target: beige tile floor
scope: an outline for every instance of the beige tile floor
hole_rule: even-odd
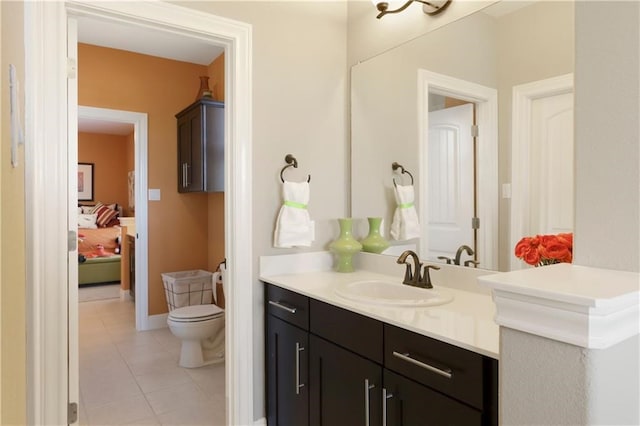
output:
[[[182,368],[178,366],[180,343],[167,328],[136,333],[133,301],[117,299],[79,302],[79,349],[80,393],[79,415],[81,425],[225,425],[224,363],[193,369]]]

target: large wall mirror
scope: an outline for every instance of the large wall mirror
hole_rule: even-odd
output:
[[[406,248],[416,249],[422,258],[435,263],[454,259],[462,245],[472,249],[461,253],[468,266],[504,271],[520,267],[513,254],[514,241],[531,234],[573,231],[573,109],[574,13],[573,2],[550,1],[502,1],[355,65],[351,76],[352,216],[356,221],[356,233],[366,235],[367,217],[384,217],[383,232],[392,245],[382,254],[397,255]],[[401,164],[414,178],[415,205],[421,229],[419,238],[395,240],[388,234],[397,205],[395,184],[410,185],[411,177],[391,170],[394,162]]]

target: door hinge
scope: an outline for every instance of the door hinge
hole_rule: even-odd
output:
[[[74,231],[68,231],[68,251],[75,251],[77,248],[77,233]]]
[[[479,129],[478,125],[472,125],[471,128],[471,133],[472,137],[478,137],[479,135]]]
[[[472,230],[473,229],[479,229],[480,227],[480,219],[477,217],[473,217],[471,221]]]
[[[70,402],[68,405],[68,417],[67,424],[72,424],[77,422],[78,420],[78,403],[74,402]]]
[[[77,63],[75,59],[71,58],[67,58],[67,78],[70,79],[75,79],[77,75]]]

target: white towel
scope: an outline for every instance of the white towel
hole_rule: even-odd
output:
[[[274,234],[274,247],[279,248],[288,248],[296,246],[310,246],[315,238],[314,223],[310,218],[307,206],[309,200],[310,194],[309,182],[293,182],[285,181],[283,184],[283,192],[284,202],[279,213]]]
[[[396,240],[407,240],[420,237],[420,226],[418,216],[415,207],[415,195],[413,185],[396,185],[394,191],[397,204],[397,207],[394,213],[393,220],[390,231],[390,235]]]

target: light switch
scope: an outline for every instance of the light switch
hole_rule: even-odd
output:
[[[506,183],[502,184],[502,198],[505,199],[510,199],[511,197],[511,184],[509,183]]]
[[[161,193],[160,189],[149,189],[148,192],[148,199],[151,201],[157,201],[161,200]]]

